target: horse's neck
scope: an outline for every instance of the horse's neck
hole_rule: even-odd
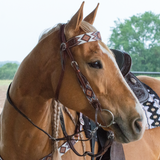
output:
[[[9,94],[14,104],[29,118],[38,126],[43,129],[48,133],[52,134],[51,123],[51,99],[54,95],[53,87],[51,83],[51,79],[54,73],[56,74],[57,70],[59,69],[57,63],[61,61],[58,60],[59,56],[57,52],[59,49],[55,48],[59,46],[58,43],[55,47],[53,44],[54,40],[48,38],[48,43],[42,40],[25,59],[20,66],[15,76],[10,89]],[[12,150],[14,156],[14,153],[18,157],[22,157],[24,159],[29,156],[25,154],[29,154],[31,159],[36,159],[42,155],[42,157],[51,152],[51,142],[46,135],[37,129],[33,126],[8,103],[7,99],[1,116],[2,123],[1,130],[1,137],[3,137],[0,144],[7,144],[6,147],[0,146],[1,151]],[[46,49],[47,47],[54,51],[51,53]],[[59,77],[55,77],[55,83],[57,83]],[[43,46],[47,44],[51,46]],[[58,35],[54,36],[57,37]]]
[[[51,35],[45,39],[44,39],[37,44],[37,45],[31,52],[24,60],[21,64],[15,76],[11,86],[10,93],[11,98],[16,106],[26,113],[31,111],[34,112],[38,111],[43,112],[41,111],[50,105],[50,103],[51,99],[54,98],[54,91],[56,87],[52,85],[52,81],[56,81],[54,82],[57,83],[59,76],[58,74],[60,67],[61,69],[59,57],[60,59],[58,43],[55,47],[54,43],[54,39],[58,36],[56,31],[55,36],[51,36]],[[52,75],[57,74],[54,78],[53,80]]]
[[[58,66],[61,66],[56,64],[59,62],[60,63],[57,59],[59,58],[59,53],[57,53],[58,49],[56,50],[53,44],[51,45],[52,41],[52,37],[48,37],[45,41],[45,39],[39,42],[37,45],[32,51],[24,60],[21,64],[15,76],[11,86],[9,94],[13,102],[17,107],[18,108],[37,124],[41,125],[39,127],[44,126],[43,122],[40,122],[41,119],[44,119],[45,116],[49,116],[50,112],[50,107],[51,99],[54,98],[54,89],[52,85],[52,74],[57,73]],[[52,52],[47,50],[47,48],[51,48]],[[8,106],[8,103],[6,103],[5,106]],[[22,116],[18,117],[22,119]],[[46,122],[46,120],[43,121]]]
[[[31,52],[24,60],[21,64],[14,78],[11,88],[11,96],[18,95],[18,97],[22,96],[25,97],[25,96],[34,98],[35,97],[40,97],[46,101],[47,100],[51,98],[54,98],[54,91],[57,85],[60,75],[61,66],[59,49],[60,43],[61,42],[57,42],[57,37],[59,36],[58,31],[57,31],[54,36],[50,36],[40,41],[37,45]],[[51,84],[54,83],[56,84]]]
[[[9,156],[11,155],[14,157],[13,160],[19,160],[19,156],[20,158],[25,160],[30,159],[38,159],[43,157],[50,153],[52,148],[51,147],[51,142],[47,136],[42,132],[36,128],[30,123],[19,113],[7,102],[6,100],[4,109],[1,116],[1,135],[0,152],[1,156],[5,159],[13,159]],[[19,108],[22,112],[26,114],[28,118],[32,120],[35,124],[50,134],[52,134],[51,121],[51,107],[47,106],[47,104],[42,107],[43,106],[40,106],[32,105],[32,101],[26,99],[26,101],[22,101],[22,105],[24,103],[23,102],[27,104],[28,108],[27,110],[23,105]],[[47,103],[48,103],[49,106],[49,100]],[[2,145],[5,144],[5,146]]]

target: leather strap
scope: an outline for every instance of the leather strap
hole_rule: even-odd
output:
[[[90,142],[91,142],[91,151],[93,155],[94,153],[95,144],[96,138],[96,134],[94,134],[94,135]],[[96,124],[91,120],[90,119],[91,130],[93,130],[96,126]],[[94,160],[94,157],[91,157],[91,160]]]

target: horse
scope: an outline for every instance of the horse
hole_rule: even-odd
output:
[[[142,138],[138,141],[132,142],[128,144],[123,144],[124,152],[126,160],[143,160],[141,159],[150,160],[160,160],[160,137],[159,135],[160,131],[160,127],[159,127],[151,129],[147,130],[146,130]],[[160,98],[160,80],[157,79],[152,77],[146,76],[137,76],[138,79],[142,82],[147,85],[155,91]]]
[[[61,103],[71,109],[84,114],[96,122],[97,127],[101,126],[106,130],[111,130],[115,133],[115,138],[118,142],[125,143],[140,139],[143,135],[145,128],[145,120],[143,111],[138,100],[126,83],[116,63],[114,56],[107,46],[102,42],[100,34],[92,25],[96,16],[98,5],[95,10],[83,19],[83,11],[84,1],[79,9],[67,24],[59,24],[47,32],[30,53],[25,58],[20,65],[8,90],[4,106],[0,119],[0,155],[1,159],[6,160],[13,159],[11,160],[46,159],[47,155],[52,154],[52,159],[60,159],[60,155],[57,146],[60,146],[62,142],[58,140],[58,122],[60,110],[59,107],[52,108],[53,100]],[[65,140],[64,136],[61,140]]]

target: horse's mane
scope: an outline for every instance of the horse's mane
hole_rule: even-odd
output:
[[[85,21],[82,21],[80,25],[80,27],[84,32],[89,33],[87,32],[92,32],[97,31],[96,28],[89,23]]]
[[[49,35],[55,31],[59,29],[62,24],[60,23],[58,24],[52,28],[51,29],[49,28],[44,31],[40,34],[38,42],[39,42],[43,39],[47,37]],[[97,31],[95,27],[92,26],[92,25],[85,21],[82,21],[80,25],[80,27],[83,31],[87,33],[88,32],[92,32]]]
[[[61,25],[61,23],[58,24],[52,28],[51,29],[49,28],[45,30],[40,34],[38,42],[39,42],[45,38],[49,35],[53,33],[55,31],[59,29]]]

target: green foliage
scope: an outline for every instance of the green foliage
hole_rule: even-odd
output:
[[[15,63],[19,65],[19,62],[17,61],[0,61],[0,67],[1,67],[7,63]]]
[[[18,65],[19,64],[13,63],[7,63],[1,67],[0,70],[0,78],[1,80],[8,79],[8,80],[13,79],[14,76],[16,71],[17,71]]]
[[[115,27],[111,29],[113,31],[109,40],[109,42],[108,46],[111,48],[120,49],[118,50],[123,50],[130,54],[132,58],[132,70],[137,71],[155,71],[160,72],[160,15],[155,15],[154,13],[150,12],[146,12],[143,14],[138,14],[133,16],[128,19],[127,19],[122,22],[118,19],[119,20],[115,21]]]

